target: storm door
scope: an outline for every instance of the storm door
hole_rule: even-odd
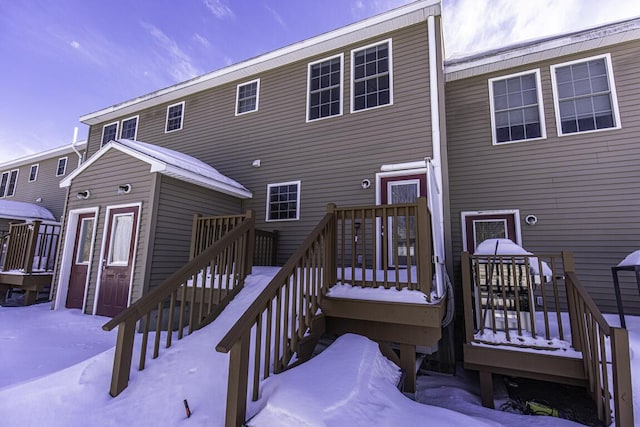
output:
[[[92,240],[94,232],[94,226],[95,220],[94,213],[86,213],[78,216],[78,220],[74,246],[74,254],[69,281],[66,304],[66,308],[82,308],[84,301],[87,276],[92,246]]]

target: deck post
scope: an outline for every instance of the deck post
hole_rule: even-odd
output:
[[[337,281],[336,250],[336,226],[335,213],[336,205],[330,202],[327,206],[327,213],[332,214],[333,218],[329,227],[329,234],[328,232],[325,238],[324,259],[325,274],[323,274],[323,282],[322,287],[325,293],[329,287],[334,285]]]
[[[470,343],[474,340],[473,327],[473,311],[472,292],[473,286],[471,278],[471,264],[469,252],[462,252],[461,261],[462,279],[463,301],[465,332],[465,343]]]
[[[493,381],[492,372],[485,370],[480,370],[479,373],[480,386],[481,398],[482,405],[487,408],[494,409],[493,390]]]
[[[405,371],[405,379],[403,387],[403,391],[409,393],[415,393],[416,389],[416,352],[415,345],[405,344],[400,344],[400,358],[401,366]]]
[[[630,360],[628,330],[614,327],[611,330],[611,346],[613,361],[613,384],[615,416],[616,425],[621,426],[634,426],[634,421],[633,406],[632,387],[630,374]]]
[[[118,395],[127,387],[130,374],[132,360],[135,329],[135,319],[130,317],[119,324],[118,328],[116,345],[110,391],[110,396],[115,397]]]
[[[190,252],[189,256],[189,260],[192,260],[196,255],[196,251],[199,233],[199,219],[202,215],[199,213],[195,213],[193,216],[192,234],[191,239]]]
[[[24,257],[24,263],[23,268],[25,273],[31,273],[33,268],[33,263],[35,252],[36,247],[36,243],[38,238],[41,221],[35,220],[32,224],[28,237],[27,244],[25,248]]]
[[[247,240],[245,251],[245,267],[244,276],[250,275],[252,268],[254,260],[255,238],[255,215],[253,210],[249,209],[246,213],[246,220],[251,222],[251,226],[248,231]]]
[[[417,252],[419,257],[417,261],[418,267],[418,280],[421,291],[430,299],[433,276],[432,266],[433,252],[431,245],[432,239],[431,240],[430,216],[426,197],[420,197],[417,201],[417,240],[418,248]]]
[[[567,296],[567,300],[569,315],[571,335],[572,337],[572,346],[578,351],[582,351],[582,348],[578,333],[576,333],[579,329],[579,325],[578,316],[581,314],[577,312],[576,302],[574,296],[575,291],[573,282],[567,278],[566,272],[571,272],[575,273],[575,267],[573,255],[570,251],[562,251],[563,266],[565,275],[565,284]]]
[[[244,423],[246,416],[246,410],[248,379],[249,347],[250,341],[249,334],[245,333],[233,344],[229,354],[229,371],[225,427],[241,427]]]

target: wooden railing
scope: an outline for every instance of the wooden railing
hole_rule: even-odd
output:
[[[614,400],[616,425],[633,425],[628,334],[626,330],[609,326],[601,313],[577,277],[571,253],[523,255],[473,255],[463,252],[462,257],[463,289],[466,342],[509,346],[545,350],[572,349],[581,353],[591,395],[596,403],[599,419],[609,425],[611,421],[611,396]]]
[[[214,320],[229,302],[240,290],[244,284],[245,278],[251,272],[253,251],[255,218],[252,211],[248,211],[230,230],[207,248],[199,252],[194,258],[151,291],[103,326],[104,330],[109,331],[118,327],[110,394],[115,397],[127,387],[132,360],[136,323],[142,318],[142,334],[139,363],[139,370],[143,370],[145,366],[147,346],[152,325],[154,334],[153,359],[158,358],[162,331],[166,331],[165,344],[166,349],[171,346],[173,334],[177,330],[177,339],[181,339],[187,326],[189,334]]]
[[[256,229],[256,239],[254,253],[254,265],[259,266],[273,266],[277,265],[278,244],[279,238],[279,234],[278,230],[270,231]]]
[[[2,267],[2,271],[18,270],[24,273],[29,274],[33,272],[41,272],[52,271],[54,267],[60,232],[60,225],[56,224],[44,224],[40,221],[35,220],[31,223],[11,224],[8,235],[0,248],[4,251],[0,256],[3,261]]]
[[[365,287],[406,287],[423,290],[429,296],[431,287],[431,246],[428,211],[425,199],[420,198],[416,204],[346,208],[337,208],[330,203],[327,213],[278,273],[229,331],[216,347],[218,351],[230,354],[226,415],[226,426],[241,426],[245,421],[249,378],[252,385],[251,397],[254,401],[258,399],[260,382],[272,373],[279,373],[295,365],[291,363],[295,353],[297,362],[306,360],[313,349],[314,339],[323,327],[323,316],[319,311],[320,304],[328,289],[339,281]],[[399,243],[406,242],[406,251],[398,250]],[[382,229],[384,236],[377,237]],[[382,270],[378,278],[376,270]]]

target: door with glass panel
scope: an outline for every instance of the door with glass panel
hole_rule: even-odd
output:
[[[128,302],[137,230],[138,207],[124,207],[110,210],[108,214],[106,238],[101,266],[102,270],[96,314],[112,317],[116,315],[126,308]]]
[[[74,246],[74,254],[69,281],[66,304],[66,308],[82,308],[85,295],[85,290],[93,239],[95,219],[94,213],[86,213],[78,216],[77,228]]]

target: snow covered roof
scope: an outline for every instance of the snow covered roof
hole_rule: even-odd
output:
[[[88,125],[92,125],[138,111],[142,109],[185,98],[186,96],[241,79],[287,64],[295,62],[382,34],[409,26],[427,20],[428,16],[435,16],[441,13],[440,0],[423,0],[414,2],[356,23],[323,34],[230,66],[148,94],[80,117],[80,121]]]
[[[0,164],[0,169],[6,169],[20,166],[26,164],[32,164],[36,162],[51,158],[59,157],[71,153],[74,151],[71,144],[67,144],[67,145],[54,148],[29,155],[5,162]],[[86,149],[87,141],[83,140],[76,143],[75,148],[79,151],[83,151]]]
[[[52,213],[47,209],[41,206],[35,204],[24,202],[9,200],[0,200],[0,218],[7,219],[17,219],[21,220],[36,219],[55,221],[57,220]]]
[[[637,250],[627,255],[617,266],[620,267],[632,266],[636,266],[640,265],[640,250]]]
[[[446,81],[452,81],[523,65],[589,50],[640,39],[640,17],[617,22],[575,32],[537,39],[484,52],[466,57],[453,59],[445,61],[445,69]]]
[[[66,187],[70,186],[74,178],[80,174],[92,164],[111,150],[117,150],[149,164],[151,173],[157,172],[180,180],[244,199],[252,197],[252,193],[238,182],[220,173],[213,167],[193,157],[180,152],[139,141],[121,139],[111,141],[104,146],[81,166],[60,182],[60,187]]]

